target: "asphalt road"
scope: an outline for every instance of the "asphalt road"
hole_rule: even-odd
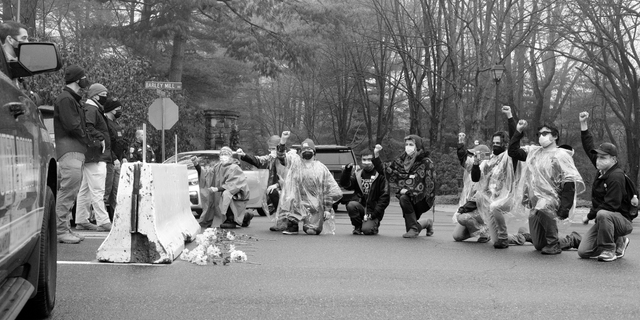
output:
[[[265,217],[255,217],[250,227],[237,231],[257,238],[238,247],[247,253],[249,262],[220,266],[200,266],[179,260],[169,265],[120,265],[96,262],[95,252],[107,234],[86,233],[87,239],[80,245],[58,245],[58,261],[57,303],[51,319],[351,319],[363,318],[384,319],[489,319],[504,318],[527,319],[639,319],[640,237],[637,232],[629,236],[631,242],[624,259],[608,263],[580,259],[575,251],[566,251],[556,256],[542,256],[529,244],[496,251],[490,243],[454,242],[451,236],[454,206],[439,206],[435,216],[435,235],[403,239],[404,223],[397,203],[391,203],[377,236],[355,236],[345,211],[337,213],[337,234],[316,236],[303,235],[289,236],[267,230],[272,223]],[[569,229],[584,233],[589,226],[574,223]]]

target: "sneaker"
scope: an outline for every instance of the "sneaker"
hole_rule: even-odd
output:
[[[312,227],[308,227],[304,226],[303,229],[304,232],[309,235],[319,235],[320,233],[317,229]]]
[[[80,239],[80,241],[86,240],[85,239],[85,237],[80,234],[70,230],[70,233],[76,237]]]
[[[617,259],[623,258],[625,254],[627,248],[630,242],[629,238],[623,236],[622,238],[622,242],[623,241],[621,245],[616,247],[616,251],[615,256],[616,254]]]
[[[220,226],[220,228],[225,229],[232,229],[236,228],[236,224],[235,221],[227,219],[227,220],[223,222]]]
[[[418,236],[419,234],[419,232],[414,229],[411,229],[404,234],[403,233],[403,238],[414,238]]]
[[[111,223],[106,223],[97,227],[96,231],[111,231],[112,225]]]
[[[549,245],[544,247],[541,251],[542,254],[545,255],[554,255],[562,253],[562,251],[557,243],[556,245],[550,246]]]
[[[249,212],[247,212],[244,217],[243,222],[241,226],[243,227],[247,227],[249,226],[251,221],[253,218],[253,214]]]
[[[478,243],[486,243],[490,241],[490,236],[486,235],[483,234],[482,236],[481,234],[477,240]]]
[[[433,220],[431,219],[427,219],[428,223],[426,227],[426,236],[432,236],[434,234],[433,225]]]
[[[568,238],[571,248],[579,249],[578,248],[582,239],[580,234],[574,231],[569,235],[567,235],[567,240]]]
[[[72,234],[68,231],[66,233],[60,234],[57,235],[57,239],[59,243],[72,244],[76,244],[80,243],[81,240],[77,237]]]
[[[509,248],[509,246],[508,239],[498,239],[493,245],[495,249],[504,249]]]
[[[361,227],[354,227],[354,230],[352,232],[353,235],[362,235],[363,233],[361,229]]]
[[[608,262],[615,261],[617,258],[613,251],[609,250],[605,250],[597,257],[598,261],[603,261]]]
[[[530,234],[527,228],[525,227],[520,227],[518,230],[518,234],[522,234],[526,242],[532,243],[532,239]]]
[[[94,224],[90,223],[77,223],[75,227],[76,230],[97,230],[98,228],[99,227]]]
[[[299,231],[299,226],[297,222],[288,221],[287,227],[285,231],[283,231],[283,234],[290,235],[297,235]]]

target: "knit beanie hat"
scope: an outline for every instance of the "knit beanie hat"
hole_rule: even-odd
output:
[[[316,152],[316,148],[314,142],[310,139],[308,138],[304,140],[301,145],[301,150],[303,151],[306,149],[312,149],[314,153]]]
[[[220,149],[220,156],[226,155],[228,156],[232,156],[233,152],[229,147],[225,146]]]
[[[71,65],[65,69],[65,80],[66,84],[68,84],[79,80],[86,75],[84,69],[77,65]]]
[[[122,105],[119,100],[114,98],[115,99],[108,99],[104,106],[104,113],[106,113],[110,112],[115,109],[119,107],[122,107]]]
[[[280,137],[277,135],[273,135],[268,139],[267,143],[269,147],[276,147],[280,142]]]
[[[409,135],[405,137],[404,136],[404,140],[413,140],[416,146],[416,150],[423,150],[423,147],[422,138],[416,135]]]
[[[103,85],[98,83],[94,83],[89,87],[87,95],[88,95],[88,98],[91,98],[95,96],[101,94],[99,93],[107,92],[107,89]]]

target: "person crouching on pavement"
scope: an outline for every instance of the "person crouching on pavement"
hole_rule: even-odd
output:
[[[420,220],[421,215],[433,206],[435,199],[435,174],[433,162],[428,157],[429,152],[423,149],[422,139],[416,135],[405,136],[405,151],[397,158],[391,161],[383,163],[378,156],[383,147],[378,144],[374,150],[373,164],[379,174],[384,174],[391,188],[397,190],[396,195],[399,199],[405,222],[406,233],[402,237],[411,238],[417,237],[422,229],[426,229],[427,236],[431,236],[433,232],[433,221],[429,219]]]
[[[471,149],[467,149],[465,145],[466,133],[459,133],[458,140],[457,155],[461,165],[464,169],[463,180],[463,190],[460,198],[459,207],[452,219],[455,226],[452,235],[455,241],[462,241],[474,237],[478,237],[478,242],[485,243],[490,240],[489,229],[477,208],[475,197],[477,190],[477,183],[471,180],[471,170],[474,163],[485,160],[490,152],[489,148],[485,145],[480,144],[475,146]]]
[[[559,131],[553,125],[544,124],[538,128],[537,133],[539,146],[527,146],[520,148],[520,141],[523,135],[523,131],[528,125],[525,120],[520,120],[517,125],[516,132],[510,141],[508,152],[509,156],[518,161],[526,161],[517,191],[516,196],[521,197],[524,205],[531,210],[529,217],[529,224],[531,239],[536,250],[548,255],[561,254],[563,249],[578,248],[582,237],[574,231],[565,238],[559,238],[557,220],[564,220],[568,218],[576,196],[585,189],[583,180],[574,163],[571,151],[558,147]]]
[[[218,215],[223,217],[223,222],[219,228],[232,229],[239,225],[244,227],[248,226],[252,215],[246,215],[246,203],[249,198],[249,188],[247,182],[246,176],[237,162],[238,160],[232,158],[233,153],[231,149],[225,146],[220,149],[219,161],[210,166],[201,167],[192,157],[193,161],[200,178],[201,195],[208,199],[209,204],[205,210],[205,207],[199,220],[200,225],[204,227],[209,227],[213,221],[214,217]]]
[[[340,185],[347,190],[353,190],[359,198],[359,201],[350,201],[346,206],[351,222],[354,227],[353,234],[358,235],[362,234],[369,235],[374,235],[378,234],[378,229],[390,200],[387,183],[383,174],[379,174],[375,169],[372,162],[373,154],[371,150],[367,149],[361,152],[361,168],[352,173],[353,169],[353,163],[347,164],[341,175]]]
[[[262,156],[246,155],[241,148],[235,152],[240,159],[260,169],[269,169],[269,175],[268,186],[266,190],[267,196],[268,211],[269,216],[276,214],[279,204],[280,194],[286,173],[286,168],[277,157],[277,146],[280,141],[280,136],[274,135],[269,138],[267,142],[269,149],[269,154]],[[286,217],[282,215],[277,216],[275,225],[269,228],[272,231],[282,231],[286,230],[287,223]]]
[[[282,213],[287,216],[287,228],[282,234],[294,235],[299,233],[299,221],[303,221],[303,231],[308,234],[319,235],[323,230],[325,222],[334,221],[333,204],[341,199],[342,191],[330,172],[325,165],[315,159],[316,148],[314,143],[311,139],[307,139],[302,142],[300,155],[286,152],[286,143],[290,135],[290,131],[284,131],[281,136],[280,143],[278,147],[278,157],[284,162],[287,172],[279,205]],[[325,230],[330,233],[335,230]]]
[[[629,238],[625,236],[633,231],[630,212],[633,205],[631,201],[633,196],[626,187],[626,179],[625,174],[618,164],[616,146],[610,143],[603,143],[596,149],[593,141],[593,137],[588,130],[587,120],[589,116],[588,112],[581,112],[579,116],[581,128],[581,138],[583,147],[592,163],[598,169],[598,175],[594,180],[592,188],[592,206],[590,211],[583,219],[584,224],[595,218],[595,225],[588,230],[578,248],[578,255],[582,258],[596,257],[600,261],[610,262],[624,257],[626,249],[629,243]]]

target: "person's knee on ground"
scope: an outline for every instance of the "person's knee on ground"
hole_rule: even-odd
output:
[[[378,234],[379,222],[377,219],[370,219],[365,222],[363,222],[361,230],[364,235],[374,235]]]

